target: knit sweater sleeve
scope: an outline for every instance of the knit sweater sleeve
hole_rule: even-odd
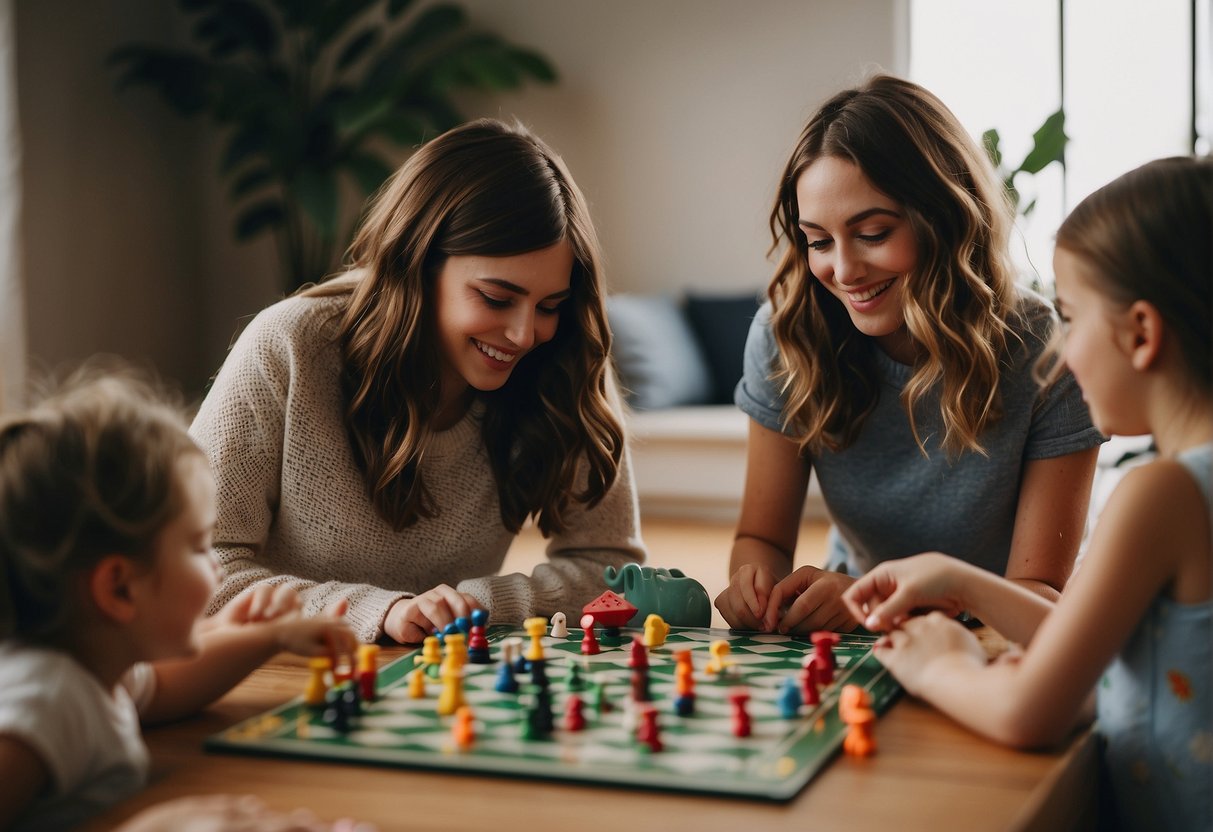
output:
[[[191,425],[191,434],[206,453],[215,476],[219,498],[215,550],[224,573],[209,610],[212,614],[242,591],[259,584],[287,585],[299,592],[306,614],[315,614],[343,598],[349,602],[348,620],[360,638],[369,642],[381,635],[383,619],[394,602],[411,594],[364,584],[309,580],[295,575],[278,573],[260,560],[281,500],[284,438],[291,400],[308,397],[318,380],[299,377],[316,369],[314,349],[316,321],[302,320],[294,301],[289,300],[268,309],[253,320],[237,340]]]
[[[583,606],[605,590],[604,569],[608,564],[620,569],[626,562],[643,563],[647,554],[640,533],[639,513],[629,451],[625,448],[617,479],[602,500],[590,510],[579,503],[571,510],[566,530],[552,536],[546,550],[548,562],[537,566],[529,576],[518,573],[476,578],[460,582],[456,589],[476,597],[486,604],[497,621],[520,621],[530,616],[549,617],[559,610],[576,621]]]

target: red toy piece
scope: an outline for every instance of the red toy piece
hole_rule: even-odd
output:
[[[655,707],[649,706],[640,711],[641,720],[637,730],[637,739],[641,742],[646,744],[651,752],[659,752],[663,750],[663,745],[661,741],[658,722],[658,713]]]
[[[568,697],[566,704],[566,709],[564,717],[564,730],[572,732],[583,731],[587,724],[584,714],[584,702],[578,694],[573,694]]]
[[[596,622],[601,626],[611,628],[623,627],[639,610],[620,596],[608,590],[583,607],[582,613],[593,615]]]
[[[595,625],[595,617],[591,614],[586,613],[582,617],[579,622],[584,631],[584,635],[581,644],[580,652],[584,655],[595,655],[600,653],[600,647],[594,631]]]
[[[647,649],[640,636],[633,636],[627,666],[634,669],[647,669],[649,666]]]
[[[811,634],[810,639],[814,646],[816,659],[818,667],[818,680],[820,684],[828,685],[833,682],[836,663],[832,651],[834,645],[838,644],[840,637],[837,633],[826,631],[816,631]]]
[[[751,735],[751,719],[746,708],[746,704],[751,696],[745,688],[732,688],[727,697],[731,707],[732,723],[732,731],[735,737],[747,737]]]
[[[814,656],[807,656],[801,671],[800,677],[802,688],[802,697],[805,705],[812,706],[820,704],[820,697],[818,687],[818,671]]]

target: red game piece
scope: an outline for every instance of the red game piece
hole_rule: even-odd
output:
[[[649,666],[647,649],[642,640],[639,636],[633,636],[627,666],[636,669],[647,669]]]
[[[637,739],[646,744],[651,752],[659,752],[663,750],[663,745],[660,738],[658,719],[658,713],[655,707],[649,706],[640,711],[641,720],[637,730]]]
[[[832,684],[834,677],[834,670],[836,665],[832,650],[835,645],[841,640],[838,634],[830,631],[818,631],[811,634],[810,639],[814,645],[816,660],[818,664],[818,682],[824,685]]]
[[[564,729],[571,732],[577,732],[583,730],[586,726],[586,720],[584,714],[584,703],[580,696],[573,694],[568,697],[566,704],[566,709],[564,717]]]
[[[809,656],[803,666],[800,675],[802,690],[802,696],[805,704],[811,706],[817,705],[821,702],[818,687],[818,671],[813,656]]]
[[[601,626],[611,628],[623,627],[639,610],[620,596],[608,590],[582,608],[583,613],[593,615],[596,622]]]
[[[732,710],[732,731],[735,737],[748,737],[751,733],[751,719],[746,708],[746,704],[751,696],[745,688],[732,688],[727,697]]]
[[[580,620],[580,624],[584,631],[584,635],[581,644],[580,652],[585,655],[595,655],[600,653],[600,647],[594,631],[595,625],[595,619],[594,615],[586,613]]]

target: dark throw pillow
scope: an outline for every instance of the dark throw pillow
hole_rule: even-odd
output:
[[[686,302],[686,315],[711,372],[713,387],[712,401],[719,404],[732,403],[734,399],[734,390],[742,375],[744,347],[751,322],[760,306],[756,292],[724,294],[705,294],[689,293]]]

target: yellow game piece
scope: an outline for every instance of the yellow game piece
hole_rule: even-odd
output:
[[[358,670],[360,674],[366,672],[373,672],[377,670],[378,664],[378,658],[380,651],[379,645],[373,644],[361,644],[358,649]]]
[[[410,675],[410,679],[408,691],[410,698],[417,699],[425,698],[425,677],[424,666],[414,670]]]
[[[463,633],[452,633],[445,636],[444,642],[446,649],[445,657],[442,663],[443,667],[463,668],[468,662],[468,656],[465,639]]]
[[[452,735],[456,745],[463,750],[467,750],[473,745],[475,738],[475,731],[473,713],[470,707],[466,705],[462,705],[457,709],[452,727]]]
[[[439,696],[436,710],[439,715],[445,716],[453,714],[462,706],[466,704],[463,691],[463,668],[444,663],[440,672],[443,688]]]
[[[668,635],[670,628],[660,616],[656,614],[651,614],[646,617],[644,624],[644,642],[645,646],[651,649],[661,647],[664,643]]]
[[[427,636],[423,642],[423,647],[420,655],[414,657],[414,664],[425,666],[440,664],[443,658],[441,646],[436,636]]]
[[[529,661],[545,661],[545,655],[542,640],[547,631],[547,620],[541,617],[533,617],[525,620],[522,625],[531,639],[531,643],[525,655],[525,659]]]
[[[331,668],[331,660],[327,657],[316,657],[309,660],[310,676],[304,692],[304,701],[307,705],[317,707],[325,704],[328,687],[326,677]]]
[[[731,650],[731,646],[727,640],[717,640],[710,643],[709,650],[712,656],[705,668],[705,672],[712,674],[720,674],[733,664],[726,659]]]

